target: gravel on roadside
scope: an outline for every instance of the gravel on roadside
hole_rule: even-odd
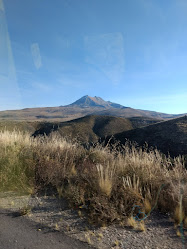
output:
[[[153,211],[145,221],[146,232],[141,232],[123,225],[115,224],[105,227],[99,227],[89,224],[83,214],[83,210],[79,209],[75,210],[70,209],[67,202],[63,199],[60,200],[53,196],[42,196],[38,197],[22,196],[16,196],[9,194],[0,195],[0,207],[8,209],[15,213],[19,214],[21,208],[27,208],[25,217],[28,219],[38,223],[39,229],[42,229],[47,226],[56,231],[62,231],[69,236],[75,239],[86,242],[91,245],[97,248],[107,249],[111,248],[134,249],[140,248],[145,249],[183,249],[187,248],[187,231],[183,228],[183,236],[178,237],[172,221],[171,220],[168,214],[161,213],[157,210]]]

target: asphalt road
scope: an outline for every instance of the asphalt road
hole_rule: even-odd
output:
[[[40,225],[28,220],[23,216],[16,216],[16,214],[2,209],[0,209],[0,249],[91,249],[95,249],[87,244],[71,238],[61,232],[55,231],[49,228],[45,227],[41,227]]]

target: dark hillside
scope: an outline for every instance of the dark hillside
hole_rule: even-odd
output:
[[[134,129],[135,130],[121,132],[114,135],[115,139],[120,141],[123,145],[125,143],[127,139],[131,141],[136,141],[139,145],[143,145],[146,141],[147,142],[149,146],[157,147],[159,150],[166,154],[169,152],[171,156],[186,155],[187,153],[187,116],[186,116],[179,118],[157,123],[146,127]],[[109,137],[107,137],[106,141],[108,141]]]
[[[159,119],[161,120],[147,117],[131,117],[133,118],[128,118],[132,124],[133,128],[134,129],[143,127],[154,124],[160,122],[164,121],[161,119]]]
[[[5,120],[7,121],[3,120],[5,121],[0,121],[0,131],[6,130],[11,131],[16,130],[14,129],[25,132],[30,132],[28,133],[32,134],[39,128],[40,124],[40,123],[35,121],[35,122],[19,121],[11,121]]]
[[[111,135],[121,132],[133,129],[137,127],[141,127],[149,124],[153,122],[157,122],[159,120],[155,120],[148,118],[142,118],[136,117],[138,118],[127,119],[115,117],[107,116],[96,116],[98,115],[92,116],[92,115],[66,122],[54,122],[48,121],[50,122],[42,121],[16,121],[6,120],[0,121],[0,130],[5,130],[12,131],[15,129],[21,131],[26,131],[32,134],[49,134],[53,131],[58,131],[61,135],[66,136],[70,136],[73,138],[79,136],[79,140],[87,142],[93,142],[97,141],[99,137]]]
[[[115,134],[116,132],[129,130],[134,128],[133,127],[131,123],[128,119],[118,118],[119,117],[102,116],[98,116],[94,115],[96,116],[88,116],[70,121],[67,122],[51,123],[46,122],[41,125],[40,129],[39,129],[33,134],[34,136],[41,135],[45,134],[48,135],[53,131],[58,131],[59,134],[63,136],[69,136],[73,138],[78,137],[79,140],[84,143],[91,142],[97,142],[98,139],[103,136],[109,136]]]

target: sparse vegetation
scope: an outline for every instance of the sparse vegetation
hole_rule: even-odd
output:
[[[137,223],[135,219],[131,216],[130,216],[127,221],[127,225],[131,227],[132,228],[136,229],[138,224]]]
[[[112,149],[107,146],[97,145],[88,149],[83,148],[77,141],[70,141],[55,133],[48,136],[34,138],[28,133],[23,133],[16,131],[0,131],[0,191],[5,191],[10,190],[31,193],[51,188],[61,197],[68,199],[71,206],[76,208],[83,207],[79,213],[80,217],[86,213],[90,222],[96,222],[102,224],[114,221],[122,222],[129,217],[129,221],[133,227],[136,222],[132,216],[132,210],[134,205],[138,205],[142,211],[149,215],[153,208],[158,208],[163,211],[170,212],[178,223],[182,221],[186,227],[187,211],[187,171],[184,165],[184,158],[181,156],[173,159],[165,156],[156,150],[149,150],[147,147],[143,148],[137,148],[132,144],[127,143],[119,150],[114,145]],[[143,221],[139,227],[141,231],[145,230]],[[180,193],[182,188],[182,196]]]
[[[145,225],[144,221],[141,221],[139,224],[139,231],[144,232],[146,231]]]
[[[23,216],[31,212],[31,207],[27,205],[28,206],[25,206],[19,210],[19,215],[22,216]]]

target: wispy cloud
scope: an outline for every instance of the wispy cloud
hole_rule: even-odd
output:
[[[160,37],[160,38],[156,39],[152,41],[145,41],[145,44],[141,46],[141,49],[138,54],[134,60],[134,66],[129,74],[130,78],[142,80],[151,79],[156,79],[172,77],[182,75],[186,75],[186,64],[187,56],[184,52],[185,50],[184,41],[181,40],[181,38],[176,38],[171,41]],[[180,48],[184,46],[184,51]]]
[[[4,9],[3,0],[0,0],[0,10],[3,11],[4,11]]]
[[[45,91],[43,92],[48,92],[52,90],[52,87],[42,82],[33,81],[31,84],[33,88],[37,89],[38,90]]]
[[[118,84],[122,78],[124,74],[125,69],[124,48],[124,42],[123,35],[120,33],[106,33],[108,34],[104,34],[93,36],[86,36],[84,39],[85,53],[86,51],[85,61],[89,64],[93,65],[93,66],[98,68],[98,70],[102,71],[106,76],[108,78],[115,84]]]
[[[60,88],[66,86],[76,88],[80,88],[84,89],[85,87],[85,83],[74,77],[61,76],[61,77],[57,79],[58,87]]]
[[[31,46],[31,51],[33,59],[34,64],[37,69],[39,69],[42,65],[41,57],[40,52],[40,51],[38,43],[33,43]]]

